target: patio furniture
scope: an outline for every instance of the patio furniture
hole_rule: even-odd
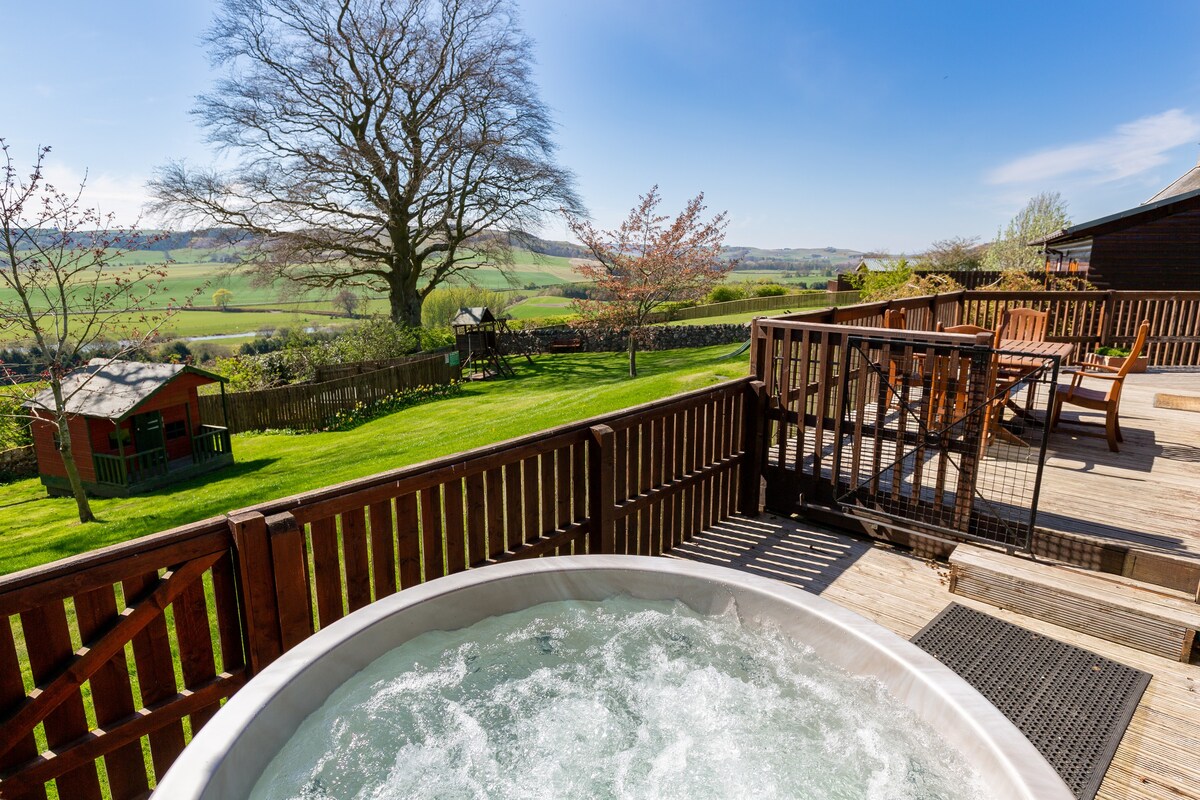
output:
[[[998,331],[997,339],[1040,342],[1045,340],[1047,327],[1048,313],[1029,308],[1018,307],[1004,311]]]
[[[1137,357],[1144,347],[1150,325],[1149,321],[1143,321],[1139,327],[1137,337],[1128,359],[1120,369],[1086,361],[1073,376],[1070,385],[1059,385],[1056,390],[1051,421],[1051,430],[1058,425],[1063,404],[1069,404],[1105,413],[1105,435],[1111,451],[1119,452],[1118,442],[1124,441],[1119,424],[1119,407],[1123,382]],[[1108,382],[1107,388],[1094,388],[1083,386],[1084,378]],[[1076,420],[1073,424],[1099,427],[1099,423]]]
[[[946,326],[939,321],[936,326],[936,331],[940,333],[964,334],[977,335],[981,333],[986,333],[995,336],[994,332],[990,329],[970,324]]]
[[[885,309],[883,320],[885,328],[903,330],[907,329],[906,320],[906,309]]]

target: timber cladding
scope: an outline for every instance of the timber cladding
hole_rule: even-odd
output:
[[[460,366],[447,364],[443,354],[433,354],[404,361],[395,365],[312,384],[300,384],[256,391],[206,395],[199,397],[200,419],[205,424],[228,427],[230,433],[270,429],[320,430],[329,426],[338,412],[352,408],[361,403],[369,404],[380,400],[397,391],[425,385],[442,385],[461,377]]]
[[[143,798],[195,733],[248,678],[316,630],[375,600],[426,580],[499,561],[547,555],[593,553],[659,554],[738,511],[756,511],[761,457],[756,430],[766,400],[760,383],[744,378],[510,441],[257,506],[0,578],[0,797],[45,798],[47,781],[55,782],[59,798],[100,800],[105,781],[113,800]]]

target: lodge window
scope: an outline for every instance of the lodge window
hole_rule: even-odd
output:
[[[183,437],[187,435],[186,424],[184,420],[176,420],[165,423],[165,434],[167,439],[175,439]]]
[[[131,434],[129,429],[125,428],[118,428],[108,433],[108,446],[110,450],[118,450],[118,433],[121,445],[129,445],[131,440]]]

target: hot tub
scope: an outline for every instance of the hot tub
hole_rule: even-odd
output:
[[[248,797],[270,763],[304,721],[350,679],[386,653],[424,633],[462,629],[486,619],[558,600],[600,601],[620,595],[651,601],[677,600],[699,614],[735,614],[744,626],[770,625],[842,670],[879,681],[886,692],[909,708],[956,749],[998,799],[1067,800],[1074,795],[1017,728],[962,679],[920,649],[873,622],[811,594],[782,583],[724,568],[675,559],[628,556],[579,556],[527,560],[472,570],[408,589],[347,616],[292,649],[242,688],[190,743],[153,793],[160,800],[231,800]]]

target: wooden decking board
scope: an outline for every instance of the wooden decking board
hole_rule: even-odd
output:
[[[1187,665],[950,593],[948,567],[912,557],[881,543],[873,543],[800,522],[765,515],[759,520],[735,519],[704,532],[668,555],[730,566],[789,582],[866,616],[908,639],[950,602],[959,602],[1048,636],[1054,637],[1148,672],[1154,676],[1106,774],[1097,798],[1104,800],[1200,800],[1200,703],[1200,667]]]

